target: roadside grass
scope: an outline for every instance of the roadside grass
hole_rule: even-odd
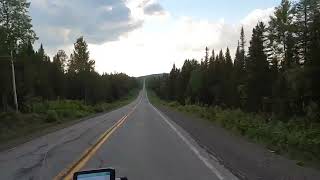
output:
[[[289,120],[285,120],[277,119],[277,117],[271,118],[260,114],[246,113],[238,109],[233,110],[229,109],[222,109],[218,107],[203,107],[196,105],[181,105],[177,102],[168,102],[160,99],[153,91],[149,90],[148,92],[148,96],[152,104],[166,106],[181,112],[187,113],[200,118],[206,119],[238,135],[244,136],[252,141],[262,144],[268,148],[272,152],[286,156],[291,159],[297,160],[297,165],[302,166],[307,165],[320,169],[320,123],[313,122],[306,123],[306,118],[293,118]]]
[[[28,105],[28,113],[16,113],[12,112],[0,113],[0,145],[9,143],[11,141],[31,135],[40,131],[44,131],[53,127],[61,126],[61,128],[66,127],[63,125],[71,124],[73,122],[85,117],[99,113],[108,112],[112,110],[123,106],[130,103],[137,97],[139,90],[135,89],[130,92],[127,96],[120,99],[116,101],[109,103],[101,103],[94,105],[85,105],[82,101],[70,100],[61,100],[40,102],[36,102]]]

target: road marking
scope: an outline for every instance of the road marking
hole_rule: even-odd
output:
[[[224,178],[218,170],[210,163],[208,159],[201,155],[201,154],[194,145],[192,145],[188,139],[183,136],[179,130],[165,117],[162,113],[149,102],[149,103],[151,106],[162,118],[171,128],[185,143],[191,150],[211,171],[212,172],[221,180],[225,179]]]
[[[68,180],[72,180],[73,176],[74,173],[80,170],[84,167],[87,162],[91,159],[96,152],[109,138],[125,121],[134,111],[141,102],[142,98],[140,98],[140,100],[131,110],[128,114],[124,116],[119,120],[111,127],[101,135],[95,144],[91,146],[83,152],[79,159],[71,164],[71,165],[62,171],[55,177],[52,179],[57,180],[62,180],[60,179]]]

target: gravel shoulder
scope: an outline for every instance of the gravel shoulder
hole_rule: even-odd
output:
[[[267,149],[260,145],[253,143],[242,137],[237,136],[220,127],[217,126],[213,123],[206,120],[193,117],[164,106],[156,106],[160,110],[172,120],[190,134],[198,143],[201,146],[216,157],[219,161],[233,173],[241,179],[277,180],[275,179],[284,180],[316,180],[320,179],[320,172],[311,168],[302,167],[297,165],[295,161],[287,159],[271,152]]]

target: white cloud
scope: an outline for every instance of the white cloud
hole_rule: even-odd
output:
[[[83,0],[78,2],[80,9],[77,10],[68,5],[76,0],[67,1],[63,0],[32,0],[32,8],[33,14],[38,16],[33,18],[35,22],[35,28],[49,55],[52,56],[56,53],[58,49],[64,49],[67,53],[71,53],[73,43],[78,36],[83,35],[89,44],[91,58],[96,60],[96,68],[98,72],[124,72],[130,75],[137,76],[155,73],[169,72],[174,62],[180,68],[185,59],[195,58],[199,60],[204,56],[204,51],[205,47],[214,48],[216,53],[222,49],[229,47],[233,56],[240,34],[240,26],[244,26],[247,43],[248,45],[252,30],[258,21],[262,21],[266,22],[273,11],[273,8],[263,9],[256,9],[250,13],[237,24],[231,24],[222,19],[214,21],[206,19],[195,19],[188,17],[172,17],[169,12],[165,11],[157,0],[113,0],[100,4],[92,4],[88,7],[87,1]],[[90,8],[94,13],[83,19],[81,10]],[[94,17],[102,13],[103,17]],[[95,19],[94,23],[91,19]]]
[[[271,15],[273,14],[274,10],[274,8],[270,8],[266,9],[257,9],[248,14],[240,23],[248,30],[245,33],[246,38],[247,36],[247,45],[249,42],[250,37],[251,39],[252,30],[255,26],[258,21],[261,21],[265,23],[268,23],[269,20]]]
[[[254,25],[259,21],[268,22],[270,15],[274,12],[274,8],[269,8],[267,9],[257,9],[248,14],[242,21],[241,19],[241,24],[245,25],[246,26],[250,26]]]
[[[84,36],[88,42],[97,44],[116,40],[121,36],[133,30],[142,26],[143,22],[132,18],[130,9],[127,6],[125,0],[92,1],[82,0],[31,0],[30,14],[32,16],[34,28],[42,43],[47,47],[52,48],[63,45],[71,45],[79,36]]]
[[[238,24],[228,24],[223,19],[216,21],[194,19],[187,17],[181,17],[176,19],[172,17],[168,16],[160,21],[156,18],[145,18],[146,21],[144,27],[135,30],[122,37],[117,41],[104,43],[103,45],[89,45],[92,57],[96,60],[96,68],[100,73],[105,72],[112,72],[115,70],[137,76],[155,73],[169,72],[174,62],[179,68],[185,59],[190,58],[195,58],[199,60],[203,57],[205,47],[214,48],[217,53],[221,49],[225,49],[228,45],[233,55],[240,35],[241,24],[245,29],[247,44],[251,37],[252,29],[258,21],[262,21],[266,22],[273,11],[273,8],[263,10],[254,10],[249,14]],[[145,30],[149,28],[149,24],[153,30]],[[136,16],[141,18],[143,16]]]

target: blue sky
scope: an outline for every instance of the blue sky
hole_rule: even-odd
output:
[[[279,4],[281,0],[89,0],[31,0],[30,14],[33,20],[32,22],[39,39],[35,45],[37,49],[42,42],[46,51],[51,58],[61,48],[69,54],[73,51],[73,44],[78,37],[83,36],[89,45],[90,57],[96,61],[96,69],[99,73],[122,72],[135,76],[166,72],[170,70],[174,62],[179,68],[185,59],[194,58],[201,61],[206,46],[217,51],[224,50],[228,47],[233,55],[235,50],[239,36],[241,26],[244,26],[247,42],[250,41],[252,29],[258,21],[268,22],[269,16],[273,14],[273,8]]]
[[[174,16],[191,16],[197,19],[204,18],[211,19],[211,20],[224,18],[227,22],[234,23],[238,22],[241,18],[245,16],[253,10],[256,9],[264,9],[277,6],[282,0],[185,0],[181,1],[175,0],[159,0],[160,4],[164,7],[164,9],[170,12]]]

